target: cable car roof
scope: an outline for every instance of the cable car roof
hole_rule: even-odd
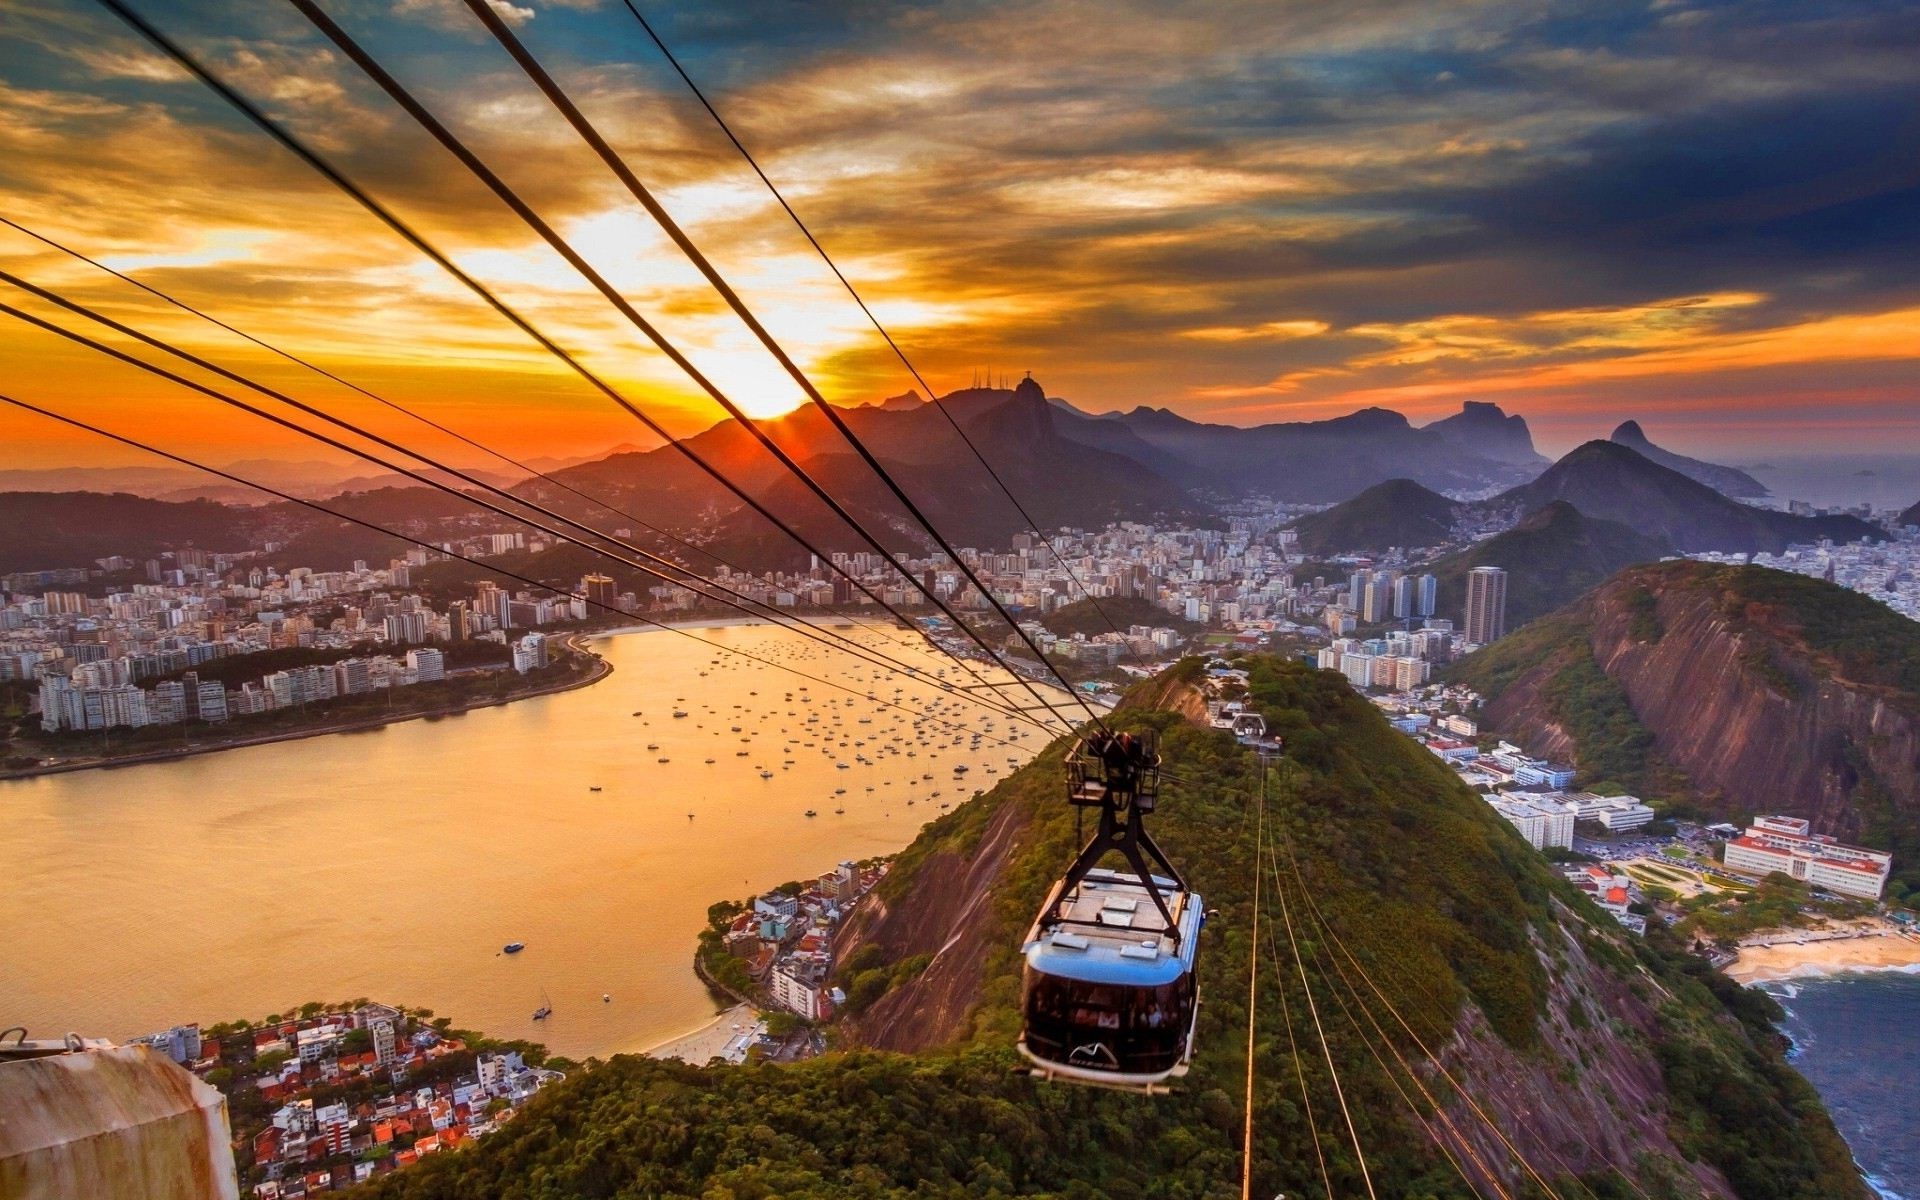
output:
[[[1193,968],[1202,911],[1196,897],[1177,890],[1174,881],[1155,876],[1155,881],[1181,932],[1177,942],[1166,935],[1168,930],[1143,883],[1131,875],[1097,868],[1061,902],[1057,916],[1065,919],[1043,930],[1037,925],[1024,949],[1027,964],[1036,971],[1077,981],[1132,986],[1157,986],[1173,982]]]

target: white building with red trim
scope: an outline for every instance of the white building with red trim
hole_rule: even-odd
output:
[[[1846,895],[1869,899],[1879,899],[1890,871],[1890,853],[1845,845],[1828,836],[1811,834],[1808,820],[1784,816],[1757,816],[1746,833],[1725,843],[1725,864],[1730,870],[1760,876],[1778,871],[1810,885]]]

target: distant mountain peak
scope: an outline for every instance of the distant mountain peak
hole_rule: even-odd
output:
[[[1663,536],[1682,552],[1702,550],[1779,552],[1792,542],[1812,542],[1824,537],[1850,542],[1872,534],[1874,528],[1856,519],[1801,517],[1747,505],[1623,442],[1595,439],[1577,447],[1531,482],[1502,494],[1492,503],[1519,506],[1530,512],[1558,499],[1571,502],[1585,517],[1618,522],[1642,533]]]
[[[915,390],[911,389],[902,394],[886,398],[869,406],[885,411],[903,411],[917,409],[925,403]]]
[[[1506,414],[1497,403],[1482,401],[1464,401],[1460,413],[1433,422],[1423,427],[1424,431],[1438,434],[1457,447],[1471,450],[1503,462],[1532,467],[1543,465],[1548,461],[1534,447],[1526,421],[1520,414]]]
[[[1615,428],[1609,439],[1612,443],[1629,447],[1651,460],[1735,499],[1753,499],[1768,496],[1768,489],[1752,476],[1738,469],[1688,457],[1666,449],[1652,442],[1636,420],[1628,419]]]

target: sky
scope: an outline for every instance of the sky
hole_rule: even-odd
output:
[[[1526,416],[1542,451],[1558,454],[1632,416],[1666,446],[1732,463],[1788,455],[1920,448],[1920,4],[1870,2],[1434,3],[1412,0],[1262,3],[749,0],[681,5],[635,0],[937,391],[1032,371],[1051,393],[1093,412],[1148,405],[1229,424],[1314,420],[1380,405],[1422,423],[1484,399]],[[91,0],[0,0],[0,213],[369,390],[525,460],[650,442],[645,430]],[[700,391],[288,5],[272,0],[132,0],[133,5],[675,433],[705,428],[722,414]],[[859,404],[909,390],[905,371],[618,0],[491,0],[831,400]],[[756,415],[784,411],[801,394],[458,0],[323,0],[324,8],[487,160],[712,378]],[[0,313],[0,391],[210,460],[325,457],[296,436]],[[465,447],[3,226],[0,268],[304,399],[461,462],[485,462]],[[15,411],[0,412],[0,467],[147,464],[138,455]],[[2,283],[0,302],[125,347],[124,339]]]

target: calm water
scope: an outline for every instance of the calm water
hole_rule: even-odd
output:
[[[1762,986],[1788,1010],[1784,1031],[1794,1040],[1793,1064],[1816,1086],[1866,1174],[1885,1197],[1920,1200],[1920,976],[1899,972],[1874,973],[1776,982]]]
[[[0,783],[0,1023],[118,1038],[181,1022],[255,1018],[313,999],[373,998],[431,1008],[464,1027],[539,1040],[572,1057],[643,1049],[703,1024],[716,1008],[689,968],[708,905],[903,847],[924,823],[1031,757],[1045,739],[1030,731],[1008,746],[913,722],[920,715],[961,716],[992,739],[1009,737],[1009,721],[767,626],[699,630],[701,641],[659,632],[620,635],[597,643],[616,668],[610,678],[585,689],[448,718],[126,768]],[[852,688],[854,696],[715,649],[742,648]],[[893,655],[935,669],[947,662],[916,643]],[[533,1023],[544,990],[556,1013]],[[514,939],[528,944],[516,957],[497,954]],[[863,641],[902,635],[866,627]]]

